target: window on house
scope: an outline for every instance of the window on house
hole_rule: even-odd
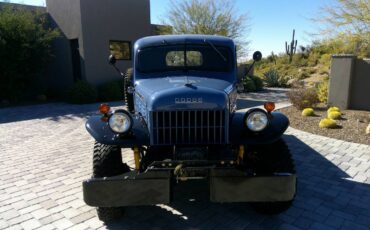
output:
[[[131,60],[131,43],[127,41],[110,41],[110,45],[109,43],[110,49],[110,53],[115,56],[116,59],[119,60]]]

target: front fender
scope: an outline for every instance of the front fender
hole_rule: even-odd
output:
[[[130,135],[121,136],[113,132],[110,128],[107,122],[103,121],[101,116],[91,116],[87,121],[85,125],[86,129],[95,140],[100,143],[108,145],[117,145],[123,147],[130,147],[144,145],[149,145],[149,135],[148,130],[143,122],[137,117],[133,117],[133,122],[132,131]]]
[[[278,140],[289,126],[289,119],[283,114],[279,112],[272,112],[270,117],[270,121],[268,127],[264,130],[258,133],[252,132],[247,128],[244,120],[245,112],[236,112],[232,118],[230,125],[230,131],[229,135],[230,139],[230,143],[238,145],[243,144],[248,145],[253,144],[267,144],[272,143]]]

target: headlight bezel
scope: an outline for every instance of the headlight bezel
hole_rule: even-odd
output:
[[[133,123],[133,119],[131,115],[128,111],[124,110],[116,110],[110,114],[108,119],[107,123],[111,131],[117,134],[125,134],[129,133],[132,129]],[[116,114],[123,114],[128,118],[129,122],[129,126],[127,130],[122,132],[119,132],[113,129],[111,125],[111,120],[114,115],[118,115]]]
[[[244,120],[244,124],[245,126],[250,132],[257,133],[263,132],[269,126],[270,120],[269,114],[264,110],[262,109],[256,108],[248,111],[245,115]],[[255,130],[251,129],[248,125],[248,119],[253,113],[257,113],[256,112],[262,113],[266,116],[266,120],[267,120],[266,124],[264,128],[259,130]]]

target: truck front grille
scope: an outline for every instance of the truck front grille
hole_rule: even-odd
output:
[[[225,123],[226,119],[224,110],[198,110],[194,111],[158,111],[152,112],[152,143],[155,145],[191,144],[222,144],[226,142],[226,138],[225,136],[226,130]]]

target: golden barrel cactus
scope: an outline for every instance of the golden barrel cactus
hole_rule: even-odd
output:
[[[337,111],[330,111],[332,112],[328,112],[328,118],[335,120],[337,120],[341,118],[341,113]]]
[[[314,114],[314,110],[311,108],[305,108],[302,112],[302,116],[313,116]]]
[[[336,121],[332,119],[328,118],[325,118],[321,120],[319,124],[319,127],[322,128],[336,128],[337,126]]]

